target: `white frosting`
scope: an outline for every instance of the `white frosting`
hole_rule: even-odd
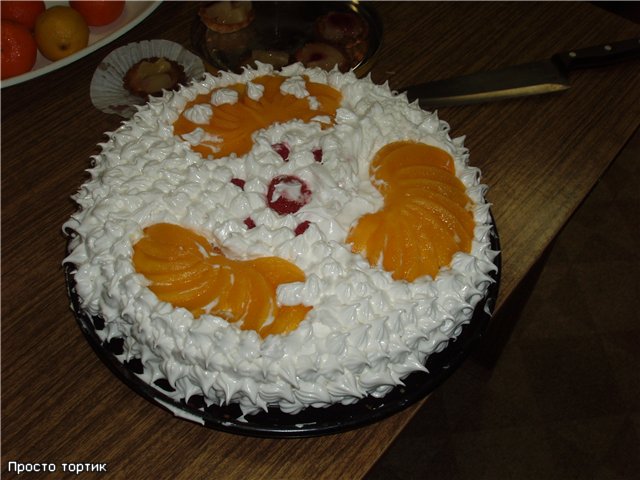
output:
[[[238,92],[232,89],[228,89],[222,88],[214,92],[211,97],[211,104],[215,106],[219,106],[225,104],[235,104],[238,100]]]
[[[187,119],[193,123],[198,124],[204,125],[208,124],[213,114],[213,109],[211,105],[207,104],[197,104],[185,110],[184,115]]]
[[[304,98],[310,96],[306,88],[305,80],[300,76],[295,76],[287,79],[281,84],[280,90],[282,94],[288,94],[293,95],[297,98]]]
[[[262,97],[265,87],[262,85],[251,82],[247,82],[247,96],[251,99],[255,101],[259,101]]]
[[[199,127],[194,130],[188,133],[182,134],[181,138],[186,141],[191,145],[208,145],[211,149],[213,153],[219,151],[219,147],[215,145],[223,141],[220,137],[211,134],[206,131],[202,128]]]
[[[172,125],[188,102],[200,94],[273,72],[269,66],[260,65],[239,75],[223,73],[153,100],[109,136],[100,154],[94,157],[89,179],[74,197],[80,208],[63,227],[71,236],[70,253],[66,260],[76,265],[75,279],[83,310],[103,318],[106,327],[96,333],[103,339],[125,337],[123,360],[139,357],[145,368],[141,378],[150,383],[164,377],[175,389],[175,399],[202,393],[209,404],[239,403],[245,414],[273,405],[293,414],[306,407],[353,403],[366,395],[383,396],[409,374],[423,369],[426,356],[443,348],[470,319],[476,304],[486,294],[496,253],[490,249],[490,216],[478,170],[467,165],[468,155],[461,139],[450,139],[447,124],[383,86],[350,74],[289,66],[280,73],[291,78],[283,83],[298,93],[300,74],[340,90],[344,96],[333,127],[323,130],[317,122],[304,123],[296,120],[271,126],[254,134],[254,148],[245,156],[208,160],[192,150],[188,140],[174,135]],[[475,230],[471,254],[456,253],[450,267],[442,270],[434,281],[428,276],[411,283],[393,280],[388,272],[373,267],[344,243],[347,232],[359,217],[382,207],[382,197],[369,181],[369,164],[375,152],[387,143],[404,138],[439,146],[453,155],[457,172],[474,204]],[[143,228],[158,222],[176,223],[200,232],[237,259],[276,255],[295,263],[306,273],[306,281],[279,286],[277,300],[284,305],[306,304],[314,307],[294,332],[261,339],[255,331],[245,331],[210,313],[195,320],[187,310],[162,302],[147,288],[147,280],[135,271],[132,261],[132,246],[142,235]],[[278,215],[268,208],[265,198],[270,180],[277,175],[295,175],[306,182],[313,193],[309,203],[294,214]],[[237,101],[236,91],[222,88],[212,95],[212,105]],[[285,141],[292,151],[284,163],[271,145]],[[294,235],[295,227],[307,219],[311,224],[303,235]],[[242,221],[250,215],[257,227],[248,230]],[[229,181],[233,178],[247,179],[243,190]],[[311,151],[322,148],[322,163],[315,161]]]

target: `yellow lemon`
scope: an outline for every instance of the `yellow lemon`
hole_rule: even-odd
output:
[[[71,7],[58,5],[51,7],[38,16],[35,27],[35,38],[40,52],[48,59],[54,61],[64,58],[83,49],[88,45],[89,35],[89,28],[82,15]]]

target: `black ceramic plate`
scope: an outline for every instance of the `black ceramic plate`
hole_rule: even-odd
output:
[[[295,52],[307,43],[319,40],[314,33],[314,26],[317,19],[330,12],[348,12],[355,15],[365,24],[368,31],[363,44],[357,48],[359,53],[349,61],[349,68],[359,76],[366,74],[371,67],[382,40],[382,23],[374,10],[362,2],[352,1],[261,1],[252,3],[255,14],[253,22],[247,27],[236,32],[222,34],[209,31],[197,15],[194,20],[191,32],[191,43],[196,52],[213,67],[220,70],[241,71],[252,51],[263,50],[284,52],[290,55],[288,63],[294,63]],[[344,49],[341,45],[335,44],[340,49]]]
[[[82,331],[97,354],[118,377],[144,398],[182,418],[202,423],[207,427],[232,433],[259,437],[282,438],[295,438],[317,436],[338,433],[373,423],[397,413],[428,395],[458,368],[485,331],[498,294],[501,265],[501,258],[499,254],[495,261],[499,271],[492,275],[495,282],[490,286],[486,298],[477,305],[471,321],[463,327],[462,333],[443,350],[428,357],[425,364],[429,372],[416,372],[409,375],[402,386],[398,386],[382,398],[365,397],[353,405],[334,405],[324,408],[308,408],[295,415],[285,413],[276,408],[253,415],[246,415],[242,420],[240,408],[236,405],[206,407],[202,397],[198,396],[176,401],[165,394],[172,389],[166,380],[159,380],[152,386],[141,380],[135,373],[142,373],[143,367],[139,359],[123,364],[115,355],[122,352],[123,339],[113,339],[109,342],[101,341],[95,331],[104,328],[102,319],[88,316],[81,310],[73,276],[74,265],[65,265],[65,274],[73,311]],[[494,224],[491,241],[492,249],[500,251],[499,238]]]

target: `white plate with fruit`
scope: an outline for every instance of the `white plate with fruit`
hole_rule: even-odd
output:
[[[121,12],[116,19],[104,25],[96,26],[91,25],[92,21],[85,18],[89,31],[86,45],[80,49],[59,59],[52,60],[43,55],[39,44],[34,66],[28,71],[8,78],[3,78],[0,84],[1,89],[7,87],[28,81],[61,68],[78,60],[113,41],[130,30],[151,14],[159,5],[161,1],[125,1]],[[50,2],[45,3],[45,12],[54,7],[62,6],[68,8],[76,2]],[[81,8],[77,10],[85,15]],[[3,23],[6,17],[3,13]],[[37,34],[34,30],[34,39]],[[5,39],[3,34],[3,44]]]

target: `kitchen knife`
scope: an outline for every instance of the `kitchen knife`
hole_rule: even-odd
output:
[[[422,108],[432,109],[437,107],[472,104],[561,91],[570,88],[568,73],[574,69],[600,67],[631,59],[640,59],[640,38],[636,38],[557,54],[546,60],[513,66],[497,70],[476,73],[454,78],[430,82],[405,88],[408,98],[412,101],[418,99]]]

